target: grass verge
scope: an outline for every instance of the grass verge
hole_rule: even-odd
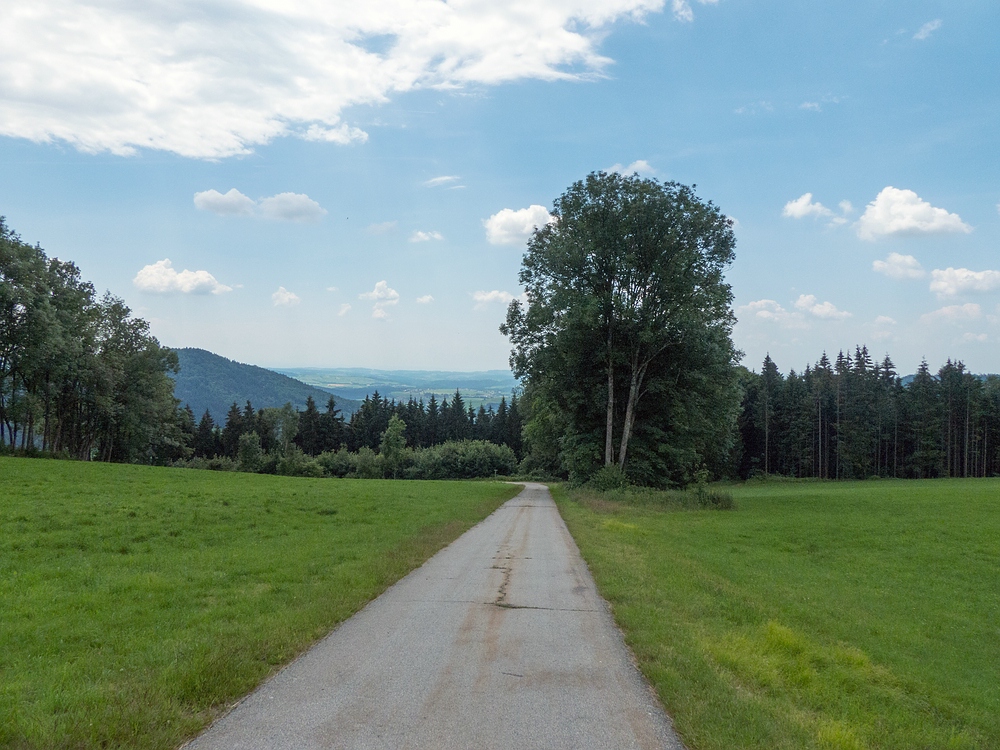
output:
[[[518,487],[494,483],[309,479],[0,457],[0,748],[173,748],[209,723],[222,709],[517,492]]]
[[[835,749],[1000,748],[1000,480],[931,480],[899,482],[812,483],[732,487],[738,511],[688,510],[611,500],[598,494],[555,487],[552,494],[640,664],[691,750],[824,748]]]

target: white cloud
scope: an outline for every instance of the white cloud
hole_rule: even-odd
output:
[[[972,231],[971,227],[963,222],[958,215],[936,207],[923,200],[913,191],[887,186],[879,194],[867,207],[857,225],[859,238],[873,240],[881,236],[901,234],[967,233]]]
[[[278,290],[271,295],[274,306],[280,306],[289,307],[297,305],[301,302],[300,297],[282,286],[279,286]]]
[[[156,293],[213,294],[220,294],[232,291],[231,287],[219,283],[212,274],[204,270],[190,271],[186,269],[179,272],[174,269],[169,259],[164,259],[141,268],[133,279],[133,284],[141,291]]]
[[[694,19],[694,14],[690,4],[689,0],[671,0],[671,5],[674,16],[678,20],[684,22],[692,22]],[[719,0],[697,0],[702,4],[716,4]]]
[[[328,212],[306,195],[289,192],[285,192],[260,200],[258,207],[261,215],[270,219],[303,222],[317,221]]]
[[[348,303],[343,303],[340,307],[338,312],[338,316],[344,316],[350,311],[352,306]]]
[[[429,304],[434,301],[434,297],[428,294],[417,298],[416,301],[419,304]]]
[[[743,114],[755,115],[761,112],[773,112],[774,108],[773,104],[770,102],[765,100],[761,100],[750,104],[742,106],[734,110],[734,113],[742,115]]]
[[[818,202],[812,202],[813,195],[810,191],[797,198],[785,204],[782,214],[786,217],[794,218],[798,219],[810,216],[821,217],[828,217],[833,216],[833,212],[829,209]]]
[[[493,303],[509,304],[515,297],[507,291],[496,290],[490,291],[477,291],[472,293],[472,297],[476,303],[475,308],[482,309]]]
[[[936,19],[922,25],[918,31],[914,34],[913,39],[916,40],[925,40],[929,38],[933,32],[940,28],[943,23],[941,19]]]
[[[331,292],[338,292],[339,288],[335,286],[331,286],[326,288],[326,291]]]
[[[819,303],[815,295],[803,295],[798,298],[794,304],[796,309],[800,310],[816,317],[827,320],[842,320],[851,317],[851,313],[837,309],[830,301]]]
[[[385,280],[380,280],[374,287],[373,291],[360,294],[359,299],[375,300],[372,315],[373,318],[386,320],[390,317],[386,307],[398,304],[400,297],[399,293],[394,289],[390,288]]]
[[[962,341],[973,343],[982,343],[988,341],[988,335],[984,333],[977,334],[969,333],[965,333],[962,337]]]
[[[652,176],[656,174],[656,169],[650,165],[648,161],[639,159],[626,166],[617,163],[607,169],[606,172],[611,173],[616,173],[628,176],[636,173],[642,176]]]
[[[946,269],[936,269],[932,271],[931,291],[936,293],[939,297],[952,296],[965,292],[989,292],[1000,288],[1000,271],[993,270],[975,271],[964,268],[954,268],[950,267]]]
[[[552,215],[542,205],[532,204],[527,208],[516,210],[505,208],[483,221],[485,227],[488,241],[492,244],[517,244],[525,242],[532,233],[536,227],[542,227],[553,221]]]
[[[876,317],[872,324],[870,324],[871,337],[877,341],[883,341],[892,337],[894,328],[897,324],[896,320],[888,316],[881,315]]]
[[[256,208],[256,202],[233,187],[227,193],[223,194],[213,189],[194,193],[194,204],[198,210],[205,210],[223,216],[252,215]]]
[[[383,103],[396,93],[431,88],[445,89],[529,79],[586,79],[612,62],[597,51],[601,41],[616,20],[641,21],[646,14],[663,10],[664,0],[525,0],[506,3],[372,0],[363,3],[237,0],[211,5],[34,0],[5,7],[0,50],[0,134],[43,142],[61,141],[87,152],[133,153],[140,148],[165,150],[189,157],[214,159],[250,152],[255,146],[285,135],[344,144],[365,141],[366,133],[341,120],[341,112],[354,105]],[[692,17],[687,0],[673,0],[674,15],[686,21]],[[388,42],[371,50],[372,38]]]
[[[255,201],[234,188],[223,194],[213,189],[194,193],[194,203],[196,208],[224,216],[262,216],[269,219],[304,222],[318,220],[328,212],[306,195],[289,192],[281,193]]]
[[[761,299],[737,308],[737,315],[742,320],[754,319],[776,324],[785,328],[801,329],[808,327],[801,313],[786,310],[778,302],[768,299]]]
[[[397,225],[397,221],[393,220],[394,221],[388,221],[370,224],[366,229],[367,232],[378,235],[385,234],[395,229]]]
[[[924,277],[926,273],[921,265],[914,256],[891,252],[885,260],[875,260],[872,265],[874,271],[898,280],[915,279]]]
[[[815,102],[803,102],[799,108],[805,110],[819,112],[823,110],[819,102]]]
[[[398,292],[388,286],[385,280],[377,282],[373,291],[360,294],[358,298],[362,299],[375,300],[382,304],[396,304],[400,296]]]
[[[979,305],[974,303],[968,303],[963,305],[958,305],[946,306],[927,314],[921,316],[920,321],[926,324],[940,322],[956,322],[966,320],[974,320],[981,317],[981,309]]]
[[[443,235],[437,231],[426,231],[415,230],[410,236],[409,241],[414,243],[435,240],[444,240]]]
[[[444,175],[427,180],[423,184],[427,187],[436,187],[458,181],[460,177],[456,175]]]
[[[845,199],[839,202],[838,206],[843,214],[846,215],[853,213],[854,209],[853,205],[850,201]]]

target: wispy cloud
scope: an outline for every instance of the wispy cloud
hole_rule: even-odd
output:
[[[425,231],[415,230],[409,238],[409,241],[414,243],[425,242],[434,240],[439,241],[444,239],[443,235],[437,231]]]
[[[918,31],[913,35],[913,39],[922,41],[927,39],[937,30],[941,27],[943,23],[941,19],[936,19],[922,25]]]
[[[436,187],[453,183],[459,180],[461,178],[456,175],[446,175],[437,177],[428,180],[423,183],[425,187]]]

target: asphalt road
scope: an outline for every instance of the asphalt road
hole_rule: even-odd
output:
[[[309,750],[321,748],[434,750],[508,748],[584,749],[681,748],[663,711],[635,666],[545,485],[528,484],[523,492],[393,587],[264,684],[188,746],[188,750]]]

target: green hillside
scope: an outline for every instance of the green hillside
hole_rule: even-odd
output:
[[[208,409],[217,423],[222,422],[232,402],[243,406],[248,399],[255,408],[279,407],[289,402],[298,409],[304,409],[308,397],[312,396],[322,411],[332,394],[337,406],[347,418],[357,409],[359,402],[301,382],[293,378],[259,367],[236,362],[202,349],[192,348],[175,349],[180,363],[180,371],[175,379],[175,396],[184,404],[188,404],[198,418]]]

